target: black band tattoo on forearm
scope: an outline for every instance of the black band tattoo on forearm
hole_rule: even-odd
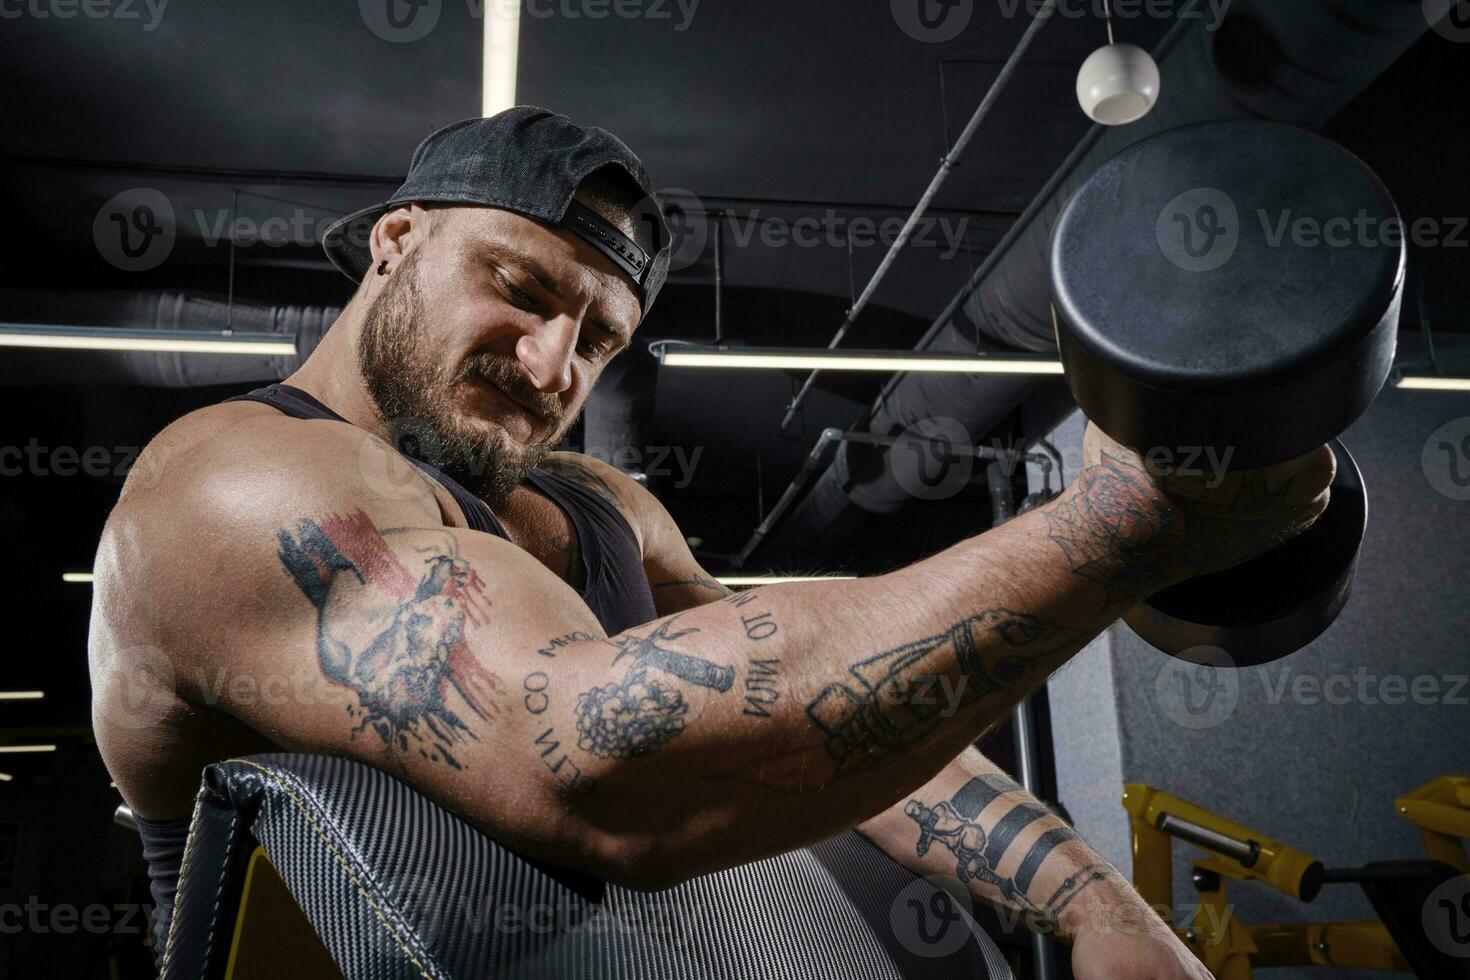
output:
[[[1004,794],[1019,790],[1013,782],[993,777],[980,777],[969,782],[948,800],[930,806],[920,799],[910,799],[904,811],[920,830],[915,853],[922,858],[937,841],[950,851],[956,862],[955,872],[961,881],[983,883],[994,887],[1002,898],[1054,928],[1061,914],[1081,892],[1094,883],[1108,877],[1108,867],[1092,863],[1070,874],[1044,901],[1030,895],[1030,887],[1044,863],[1065,842],[1081,839],[1071,827],[1055,827],[1041,834],[1030,846],[1011,876],[999,873],[1001,862],[1021,832],[1053,815],[1036,803],[1019,802],[987,831],[978,818],[983,809]]]

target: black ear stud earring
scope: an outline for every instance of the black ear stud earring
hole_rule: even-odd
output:
[[[380,262],[377,268],[377,275],[381,276],[386,275],[388,261],[385,259]]]

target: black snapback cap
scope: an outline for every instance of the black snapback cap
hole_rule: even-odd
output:
[[[601,128],[580,126],[564,116],[539,107],[520,106],[486,118],[467,119],[442,128],[425,138],[414,151],[406,180],[388,200],[341,218],[326,229],[322,245],[333,264],[356,283],[361,281],[371,267],[370,231],[386,212],[413,202],[484,206],[510,211],[550,226],[572,230],[606,255],[634,284],[645,316],[669,274],[670,236],[648,176],[637,156],[619,139]],[[623,170],[643,194],[633,213],[634,222],[648,224],[656,250],[651,253],[573,197],[578,186],[592,173],[611,164]]]

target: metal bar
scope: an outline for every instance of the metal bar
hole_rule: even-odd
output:
[[[803,465],[769,514],[765,516],[734,561],[735,570],[741,569],[755,550],[768,535],[800,494],[821,462],[829,445],[846,441],[871,445],[890,446],[900,441],[901,437],[882,435],[869,432],[845,431],[831,427],[823,430]],[[995,461],[1011,467],[1020,462],[1030,462],[1050,468],[1051,461],[1041,454],[1000,450],[992,447],[971,445],[964,447],[952,447],[979,460]]]
[[[226,321],[225,329],[227,333],[233,333],[233,304],[235,281],[235,271],[237,246],[234,225],[238,220],[238,208],[239,190],[232,190],[231,225],[229,234],[228,274]]]
[[[1030,697],[1017,704],[1012,715],[1017,757],[1018,774],[1022,786],[1033,796],[1040,798],[1040,766],[1036,732],[1036,724]],[[1039,980],[1055,980],[1057,973],[1056,951],[1050,937],[1034,932],[1031,936],[1031,944],[1033,955],[1033,975]]]
[[[714,335],[716,344],[723,344],[722,319],[724,272],[723,247],[722,245],[723,229],[722,212],[717,211],[712,214],[715,234],[714,243],[714,274],[715,312]]]
[[[747,544],[736,557],[734,564],[736,569],[743,568],[744,563],[769,533],[780,517],[804,488],[811,475],[820,464],[828,446],[840,440],[844,434],[838,428],[828,428],[823,430],[804,464],[770,513],[760,522]]]
[[[898,255],[907,245],[915,230],[981,124],[1016,72],[1025,53],[1040,30],[1052,16],[1057,0],[1046,0],[1032,20],[1022,38],[955,143],[942,159],[940,167],[894,242],[828,345],[829,349],[836,348],[870,300],[896,260]],[[783,431],[788,427],[819,373],[814,371],[807,378],[793,400],[781,425]]]
[[[1259,842],[1248,840],[1240,840],[1183,818],[1165,812],[1158,817],[1157,828],[1169,835],[1219,853],[1235,860],[1248,869],[1253,867],[1260,858],[1261,848]]]

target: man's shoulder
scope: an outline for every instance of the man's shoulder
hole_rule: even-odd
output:
[[[341,474],[343,460],[362,458],[364,465],[354,469],[367,471],[366,463],[395,453],[377,437],[343,422],[297,419],[258,402],[230,402],[203,407],[172,422],[148,443],[130,471],[118,505],[144,505],[203,481],[223,483],[244,480],[266,486],[326,472]]]

